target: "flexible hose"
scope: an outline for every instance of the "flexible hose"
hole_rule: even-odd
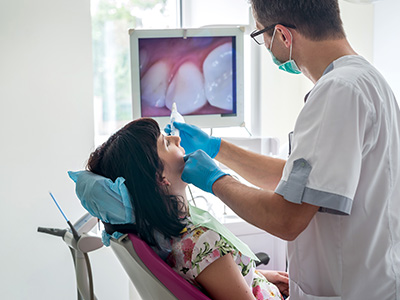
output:
[[[69,247],[68,247],[71,253],[74,264],[75,271],[76,273],[76,265],[75,250],[73,248]],[[78,288],[77,289],[77,299],[80,300],[84,300],[81,295]]]
[[[94,291],[93,280],[91,266],[88,254],[86,253],[84,253],[84,256],[87,268],[88,274],[89,283],[90,295],[90,300],[95,300],[94,295]]]
[[[90,261],[89,257],[87,253],[84,253],[83,252],[85,261],[88,274],[89,286],[90,300],[95,300],[94,293],[93,277],[91,267]],[[74,263],[75,269],[76,271],[76,259],[75,254],[76,250],[72,248],[68,247],[70,249]],[[84,300],[80,292],[79,293],[79,289],[77,289],[78,296],[78,300]]]

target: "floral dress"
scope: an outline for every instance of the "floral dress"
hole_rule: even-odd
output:
[[[260,273],[255,270],[255,262],[235,249],[233,245],[218,233],[210,229],[200,226],[193,225],[189,217],[188,224],[179,238],[173,238],[171,241],[171,251],[167,257],[166,261],[175,271],[192,284],[199,287],[195,279],[207,266],[228,253],[232,254],[234,259],[247,283],[252,290],[256,300],[283,299],[277,287],[271,283]]]

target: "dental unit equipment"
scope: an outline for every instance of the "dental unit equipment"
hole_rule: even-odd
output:
[[[96,250],[103,246],[101,238],[89,233],[97,224],[97,218],[92,217],[89,213],[84,214],[74,225],[68,219],[62,210],[52,193],[50,195],[56,205],[66,221],[70,228],[71,229],[63,229],[38,227],[38,232],[45,233],[56,236],[62,237],[64,241],[70,249],[73,259],[75,268],[78,300],[95,300],[97,299],[94,293],[93,280],[90,262],[88,255],[88,253]]]
[[[78,241],[80,236],[79,235],[72,224],[71,223],[68,219],[59,205],[55,198],[51,192],[49,192],[50,195],[60,212],[66,221],[70,228],[72,232],[73,236],[76,241]]]
[[[176,122],[185,123],[185,121],[182,115],[178,112],[176,103],[174,102],[172,106],[171,114],[170,119],[171,131],[171,135],[175,136],[179,136],[179,131],[178,129],[174,127],[173,123]]]

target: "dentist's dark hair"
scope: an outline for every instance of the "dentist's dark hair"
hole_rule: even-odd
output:
[[[296,26],[296,30],[303,35],[308,38],[316,41],[321,40],[345,38],[345,34],[340,14],[338,0],[250,0],[256,20],[265,27],[269,26],[276,23],[292,25]],[[272,35],[272,30],[267,34]]]
[[[157,231],[168,238],[179,235],[185,225],[182,216],[186,214],[183,202],[177,196],[168,194],[167,189],[161,185],[164,166],[157,153],[157,141],[161,133],[158,123],[152,119],[142,118],[129,123],[110,137],[105,143],[100,146],[91,154],[87,164],[87,170],[115,181],[119,177],[123,177],[133,203],[136,222],[136,230],[140,237],[149,244],[159,247],[156,241],[155,235]]]

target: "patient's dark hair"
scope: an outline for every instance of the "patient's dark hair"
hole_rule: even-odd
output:
[[[167,189],[160,184],[164,167],[157,151],[157,140],[161,133],[157,122],[148,118],[142,118],[129,123],[110,137],[107,141],[96,149],[90,156],[87,166],[89,171],[109,178],[114,181],[119,177],[125,178],[125,183],[133,201],[136,221],[136,229],[140,237],[149,244],[158,246],[155,237],[155,231],[159,231],[167,238],[179,235],[185,225],[182,218],[185,213],[183,200],[176,196],[168,194]]]

